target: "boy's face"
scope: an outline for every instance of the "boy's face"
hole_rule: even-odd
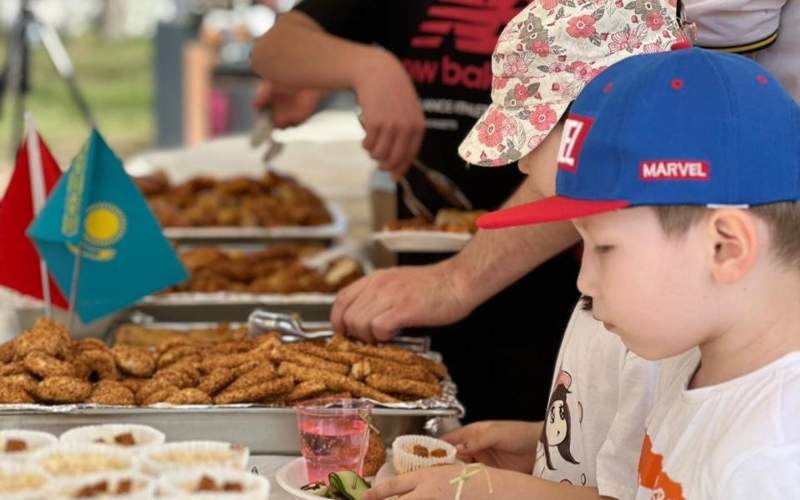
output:
[[[669,237],[664,233],[653,210],[647,207],[637,207],[594,216],[573,221],[584,242],[583,258],[577,286],[582,293],[593,298],[593,315],[611,331],[619,335],[628,348],[645,359],[661,359],[679,354],[702,342],[707,335],[709,308],[708,299],[713,296],[710,289],[711,281],[705,262],[703,248],[703,233],[696,226],[683,236]]]

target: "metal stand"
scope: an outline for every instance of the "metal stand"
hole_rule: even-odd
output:
[[[50,26],[37,20],[30,8],[30,0],[22,0],[19,14],[12,27],[9,35],[6,61],[0,73],[0,116],[2,116],[4,97],[6,93],[11,96],[13,108],[12,123],[12,133],[10,145],[10,155],[12,159],[20,142],[24,128],[25,99],[31,88],[30,59],[30,37],[38,37],[42,42],[48,57],[62,80],[66,83],[71,96],[84,120],[90,128],[96,128],[96,123],[87,103],[76,82],[74,67],[66,50],[56,31]]]

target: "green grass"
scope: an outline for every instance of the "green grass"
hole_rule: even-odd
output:
[[[77,81],[99,125],[99,129],[113,149],[123,158],[148,148],[153,142],[154,130],[153,103],[152,46],[151,39],[107,39],[96,36],[89,35],[65,40],[68,51],[75,66]],[[27,99],[27,109],[32,112],[38,127],[63,169],[67,168],[72,158],[88,136],[88,129],[70,95],[66,85],[60,78],[41,47],[37,47],[33,53],[32,78],[33,88]],[[10,101],[6,95],[0,126],[0,171],[9,167],[12,162],[8,152],[11,133]],[[0,55],[4,63],[6,54],[5,40],[0,42]]]

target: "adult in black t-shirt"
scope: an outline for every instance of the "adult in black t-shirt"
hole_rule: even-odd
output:
[[[491,54],[501,29],[526,3],[512,0],[487,0],[482,3],[435,0],[304,0],[257,43],[253,56],[254,69],[269,80],[291,87],[325,89],[354,88],[361,107],[367,136],[363,145],[395,178],[406,173],[410,161],[417,153],[423,162],[452,178],[478,209],[495,209],[518,189],[524,178],[515,165],[497,168],[467,168],[457,154],[458,145],[491,100]],[[472,285],[457,294],[444,267],[451,258],[439,264],[380,271],[349,287],[344,301],[337,299],[334,322],[361,338],[386,339],[387,333],[381,329],[381,308],[390,307],[393,301],[418,302],[408,317],[390,320],[389,336],[401,325],[432,335],[434,348],[443,354],[467,410],[467,421],[501,418],[537,420],[542,419],[560,339],[578,295],[575,286],[578,264],[574,256],[566,252],[549,260],[502,291],[487,279],[485,292]],[[407,175],[417,194],[434,213],[446,205],[412,169]],[[403,255],[402,264],[427,264],[443,258],[431,255]],[[531,260],[541,262],[565,247],[559,244],[542,250]],[[409,216],[401,201],[399,217]],[[417,93],[418,99],[409,100],[409,88]]]

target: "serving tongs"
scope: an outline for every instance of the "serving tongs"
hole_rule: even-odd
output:
[[[249,315],[248,322],[251,334],[256,335],[268,332],[280,332],[283,342],[294,342],[306,340],[321,340],[331,338],[336,333],[329,327],[312,327],[304,324],[298,315],[272,312],[261,309],[256,309]],[[430,337],[396,336],[389,343],[417,352],[426,352],[430,350]]]
[[[275,156],[281,152],[283,148],[283,144],[275,140],[272,135],[274,129],[271,112],[268,108],[258,112],[254,122],[250,137],[250,143],[252,148],[256,148],[263,144],[266,144],[266,150],[262,160],[268,164]]]

